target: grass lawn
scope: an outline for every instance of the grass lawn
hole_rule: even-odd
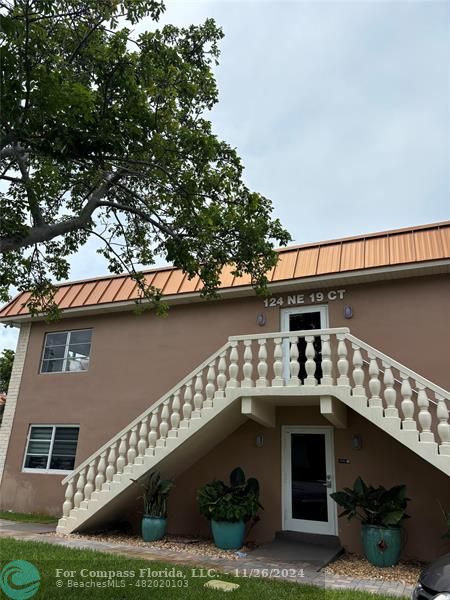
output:
[[[45,524],[56,523],[59,518],[37,513],[21,513],[5,511],[0,511],[0,519],[2,519],[20,522],[36,523]]]
[[[0,567],[3,568],[9,561],[21,559],[31,562],[38,568],[41,578],[40,590],[32,597],[49,599],[84,598],[88,595],[90,600],[101,599],[115,600],[156,599],[173,599],[187,600],[200,598],[205,600],[223,598],[223,592],[204,588],[204,583],[214,577],[239,584],[240,588],[231,593],[227,598],[261,600],[291,600],[302,598],[309,600],[373,600],[374,596],[368,593],[348,591],[327,591],[314,587],[259,578],[234,577],[219,573],[195,577],[190,567],[129,558],[116,555],[85,550],[71,549],[46,543],[19,541],[8,538],[0,538]],[[108,580],[107,571],[114,571],[115,575],[108,581],[114,581],[118,587],[69,587],[69,580],[81,583],[100,582],[103,586]],[[140,576],[140,569],[163,572],[161,575],[147,576]],[[101,571],[105,572],[102,577],[83,576],[84,570],[88,573]],[[56,569],[75,572],[73,576],[57,574]],[[125,576],[125,571],[134,572],[135,576]],[[171,569],[177,571],[176,576],[170,575]],[[387,596],[376,596],[376,600],[381,600]],[[122,571],[122,578],[116,573]],[[147,582],[154,582],[151,587]],[[170,572],[164,574],[165,568]],[[199,569],[197,575],[201,574]]]

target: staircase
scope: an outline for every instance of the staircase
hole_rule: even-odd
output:
[[[450,393],[353,336],[346,327],[311,331],[284,332],[230,337],[228,342],[79,466],[61,482],[66,488],[63,515],[57,527],[59,533],[68,533],[91,526],[126,505],[123,500],[133,493],[133,482],[157,466],[186,468],[245,421],[239,400],[251,398],[257,403],[271,398],[282,406],[284,398],[297,398],[300,405],[302,397],[331,397],[351,408],[446,474],[450,476],[450,432],[448,404]],[[302,338],[306,345],[305,376],[300,380],[299,342]],[[321,364],[321,379],[316,380],[317,363]]]

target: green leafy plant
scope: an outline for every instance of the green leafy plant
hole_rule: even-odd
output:
[[[149,476],[145,482],[138,482],[143,488],[143,495],[139,497],[143,500],[144,506],[144,516],[165,518],[167,515],[167,499],[170,492],[174,486],[174,482],[171,480],[162,480],[159,471],[154,471]]]
[[[406,485],[400,485],[387,489],[382,486],[375,487],[368,485],[359,477],[355,481],[353,488],[346,488],[342,491],[336,492],[330,495],[339,506],[344,508],[343,512],[338,516],[346,516],[350,520],[354,518],[360,519],[363,524],[375,525],[388,527],[391,526],[398,526],[402,520],[409,517],[405,512],[407,504],[410,499],[406,497]]]
[[[258,510],[263,508],[259,502],[259,483],[257,479],[253,478],[246,479],[244,471],[239,466],[231,472],[229,484],[216,480],[203,486],[199,489],[197,498],[199,503],[200,512],[209,519],[217,521],[235,522],[240,521],[258,520],[257,514]]]
[[[14,360],[15,354],[14,350],[10,349],[4,349],[0,357],[0,392],[7,393],[11,376]]]

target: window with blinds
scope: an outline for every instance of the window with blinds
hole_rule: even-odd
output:
[[[70,472],[74,467],[79,431],[79,427],[71,425],[31,425],[29,430],[24,463],[23,468],[24,471],[52,472]]]
[[[41,373],[64,372],[74,372],[87,371],[89,364],[91,345],[92,329],[46,333],[44,348],[41,366]]]

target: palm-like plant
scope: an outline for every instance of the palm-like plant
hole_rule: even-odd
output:
[[[344,490],[331,494],[331,496],[344,510],[339,516],[346,516],[350,520],[354,518],[359,518],[363,524],[382,526],[386,527],[399,525],[402,520],[409,517],[405,512],[407,504],[410,499],[406,497],[406,485],[400,485],[387,489],[382,486],[375,487],[368,485],[359,477],[355,481],[353,488],[344,488]]]
[[[163,518],[167,517],[167,499],[170,492],[174,486],[174,482],[171,480],[162,480],[159,471],[154,471],[149,476],[146,481],[138,482],[141,486],[143,490],[143,494],[139,497],[143,500],[144,506],[144,516]]]

